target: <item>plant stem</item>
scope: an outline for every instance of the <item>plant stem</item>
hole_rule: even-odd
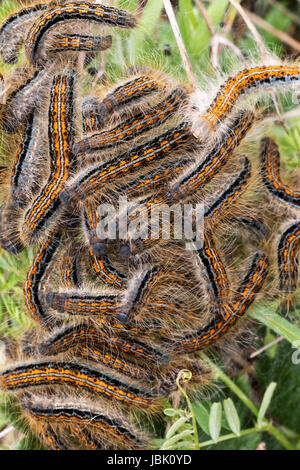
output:
[[[199,444],[199,448],[202,448],[211,445],[213,445],[220,442],[243,436],[250,434],[259,432],[267,430],[267,425],[265,430],[264,428],[259,429],[255,427],[251,428],[241,431],[238,435],[234,433],[227,434],[219,437],[217,441],[211,440],[206,441]]]
[[[208,363],[212,370],[216,379],[221,379],[236,395],[253,413],[257,418],[259,410],[236,384],[215,364],[205,355],[203,355],[207,363]],[[286,450],[295,450],[294,446],[293,446],[283,434],[268,421],[264,419],[264,423],[263,427],[258,428],[257,431],[263,430],[267,431],[275,437],[282,445]]]
[[[196,420],[192,406],[191,402],[188,396],[180,384],[180,380],[182,377],[184,381],[185,380],[187,379],[183,377],[186,372],[190,372],[190,379],[191,377],[191,372],[189,371],[183,370],[179,372],[176,380],[178,388],[185,398],[192,416],[192,420],[194,433],[195,449],[195,450],[199,450],[199,442],[197,426]]]
[[[205,355],[205,360],[209,365],[214,373],[216,379],[221,379],[239,398],[255,415],[256,416],[258,416],[258,410],[254,404],[251,401],[244,393],[223,371],[206,356]]]

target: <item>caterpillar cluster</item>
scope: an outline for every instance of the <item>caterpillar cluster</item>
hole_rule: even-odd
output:
[[[178,371],[187,369],[193,372],[189,387],[198,389],[211,382],[211,372],[201,357],[201,351],[211,346],[222,346],[264,287],[271,266],[276,266],[267,286],[283,296],[294,294],[298,280],[297,251],[300,238],[299,193],[281,180],[279,151],[274,141],[266,136],[262,139],[259,154],[250,159],[245,156],[253,129],[260,126],[262,115],[253,104],[241,106],[246,92],[300,83],[300,66],[274,63],[252,66],[227,79],[207,105],[201,90],[193,91],[165,73],[146,68],[131,68],[130,74],[109,90],[98,89],[94,96],[82,91],[82,71],[78,65],[78,53],[92,54],[111,48],[114,28],[135,28],[136,20],[129,12],[91,2],[58,1],[28,6],[9,17],[0,27],[1,61],[13,64],[17,62],[19,49],[24,43],[27,63],[20,77],[20,70],[2,82],[6,97],[0,109],[0,125],[13,157],[1,168],[9,184],[0,215],[0,245],[11,254],[20,253],[26,246],[37,245],[37,252],[24,283],[24,298],[28,314],[36,323],[34,330],[25,336],[0,375],[0,389],[18,398],[23,416],[45,446],[51,449],[145,449],[151,447],[151,437],[146,430],[141,430],[138,417],[144,412],[156,414],[163,409],[165,398],[176,392]],[[150,217],[159,216],[175,205],[184,213],[185,207],[202,203],[205,236],[199,246],[197,216],[191,216],[192,235],[190,240],[176,235],[175,216],[169,223],[169,235],[160,222],[154,235],[139,231],[138,226]],[[126,224],[125,235],[111,238],[100,230],[104,217],[98,207],[106,204],[114,208],[116,229]],[[289,220],[282,225],[279,210],[288,214]],[[103,36],[92,35],[95,25],[102,28]],[[119,196],[128,198],[129,205],[120,207]],[[259,166],[259,177],[252,175],[254,166]],[[85,34],[75,33],[82,22]],[[194,250],[186,250],[186,242],[193,243]]]

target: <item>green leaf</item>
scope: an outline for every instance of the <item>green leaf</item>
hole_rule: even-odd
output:
[[[292,348],[288,342],[282,341],[277,345],[275,358],[271,358],[266,354],[262,354],[256,368],[257,376],[260,386],[265,390],[268,386],[270,382],[277,382],[276,392],[273,397],[269,407],[269,411],[273,419],[282,425],[292,430],[300,435],[300,402],[298,398],[300,395],[300,352]],[[298,361],[295,361],[295,355],[298,355]]]
[[[187,429],[181,432],[182,433],[177,434],[169,439],[165,441],[165,442],[161,448],[161,450],[166,450],[164,449],[170,448],[176,443],[189,435],[193,435],[193,430],[191,429]]]
[[[220,402],[216,402],[212,404],[210,412],[209,421],[209,428],[210,436],[211,436],[213,440],[217,441],[219,436],[220,436],[221,427],[222,413],[222,406]]]
[[[263,426],[263,421],[267,410],[271,402],[272,397],[274,393],[275,389],[277,385],[275,382],[271,382],[266,390],[260,407],[258,416],[257,421],[259,427]]]
[[[280,335],[284,336],[289,342],[293,344],[300,341],[300,329],[298,328],[287,320],[274,312],[274,302],[268,303],[261,303],[256,305],[254,309],[251,310],[250,315],[253,318],[259,321]],[[300,342],[299,344],[299,350],[300,348]]]
[[[143,43],[146,38],[151,38],[154,32],[156,26],[161,15],[163,7],[163,0],[148,0],[148,1],[144,9],[137,27],[135,31],[132,33],[130,43],[130,59],[133,63],[140,56],[142,55],[143,49]]]
[[[226,417],[228,423],[232,432],[233,432],[238,435],[240,434],[240,429],[241,427],[239,417],[237,411],[233,402],[231,398],[227,398],[229,399],[224,400],[223,404]]]
[[[37,437],[33,435],[29,435],[29,436],[24,437],[14,446],[14,450],[42,450],[43,448],[42,444],[40,442]]]
[[[175,421],[169,429],[166,435],[166,439],[170,439],[177,431],[177,430],[185,424],[189,419],[188,417],[182,417]]]
[[[164,414],[167,416],[173,417],[174,416],[181,416],[185,413],[184,412],[183,410],[176,410],[172,408],[167,408],[164,410]]]
[[[209,413],[205,406],[200,402],[198,401],[192,404],[192,408],[197,422],[201,429],[209,436],[210,436],[209,425]]]
[[[202,52],[207,49],[211,38],[210,33],[203,18],[200,16],[201,20],[199,22],[197,27],[190,34],[188,40],[187,46],[188,50],[191,54],[198,54]],[[207,9],[208,16],[209,16],[213,25],[217,30],[219,24],[224,18],[225,13],[229,3],[229,0],[213,0]]]
[[[190,0],[179,0],[177,19],[178,25],[184,42],[188,44],[190,36],[194,31],[198,24],[199,20],[199,12],[198,16]]]

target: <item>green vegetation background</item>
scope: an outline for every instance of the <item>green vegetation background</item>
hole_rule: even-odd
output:
[[[156,436],[154,447],[166,449],[300,449],[300,351],[300,329],[299,300],[296,295],[296,301],[289,313],[280,314],[278,301],[258,303],[249,311],[249,316],[257,320],[257,328],[253,335],[254,346],[261,347],[283,335],[282,340],[262,353],[242,371],[235,366],[225,367],[217,353],[206,358],[213,366],[216,387],[212,387],[206,395],[190,401],[183,391],[179,409],[173,409],[171,404],[167,405],[164,419],[155,428]],[[116,35],[112,48],[106,57],[106,73],[113,81],[131,63],[143,64],[151,62],[186,81],[185,72],[171,26],[163,10],[163,0],[148,0],[139,20],[139,28],[134,33],[122,32]],[[29,249],[14,257],[3,251],[0,252],[0,336],[18,338],[33,325],[26,313],[23,302],[22,284],[34,254],[34,249]],[[209,59],[210,33],[196,5],[190,0],[177,0],[176,16],[196,80],[201,84],[204,75],[213,74]],[[11,425],[15,428],[8,437],[0,441],[0,449],[40,449],[39,442],[19,418],[17,405],[9,397],[0,395],[0,433]],[[297,30],[292,18],[282,13],[280,6],[288,7],[299,17],[300,1],[283,1],[259,0],[255,2],[243,2],[248,8],[252,7],[258,15],[279,30],[300,38],[299,25]],[[281,150],[284,165],[293,172],[298,167],[300,156],[300,120],[298,116],[286,119],[284,127],[274,125],[272,132]],[[230,18],[237,20],[236,12],[228,0],[213,0],[204,3],[216,31],[222,32],[223,23]],[[256,43],[246,27],[237,35],[234,29],[226,36],[251,57],[259,57]],[[291,51],[277,37],[258,28],[267,47],[283,58]],[[5,1],[0,3],[0,23],[16,8],[16,1]],[[220,55],[221,68],[225,71],[237,60],[225,50]],[[118,5],[135,12],[138,5],[138,0],[121,0]],[[0,65],[0,72],[4,75],[10,72],[11,66]],[[284,110],[291,109],[291,101],[284,99]],[[292,363],[292,354],[299,364]],[[171,55],[165,54],[167,44]]]

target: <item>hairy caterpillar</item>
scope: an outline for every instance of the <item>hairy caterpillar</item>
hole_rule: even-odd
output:
[[[46,304],[55,310],[60,313],[65,313],[71,315],[89,316],[92,315],[110,315],[116,313],[120,303],[120,296],[114,292],[103,292],[94,294],[87,290],[82,292],[78,291],[68,290],[65,292],[47,292],[45,299]]]
[[[132,118],[130,118],[121,123],[121,125],[107,131],[84,138],[83,140],[75,144],[73,150],[75,154],[90,152],[98,150],[103,150],[109,148],[114,148],[132,139],[141,133],[144,133],[163,123],[169,118],[170,118],[185,98],[185,94],[181,88],[174,90],[166,99],[155,107],[137,114]]]
[[[157,404],[157,398],[152,395],[150,391],[131,384],[127,381],[121,381],[118,377],[94,368],[75,362],[57,362],[42,361],[35,363],[22,364],[7,368],[1,373],[0,380],[0,387],[4,390],[16,391],[34,387],[40,387],[51,384],[60,386],[67,385],[71,387],[80,387],[84,390],[97,393],[104,398],[109,398],[117,400],[122,404],[126,404],[141,407],[145,407],[154,408]]]
[[[263,182],[268,191],[278,199],[299,207],[300,204],[300,192],[293,190],[286,185],[283,184],[280,178],[280,156],[278,148],[274,141],[269,138],[263,138],[261,144],[261,150],[260,154],[261,166],[261,173]]]
[[[19,207],[25,208],[28,204],[36,191],[36,183],[35,178],[39,162],[40,155],[43,149],[42,132],[39,128],[39,117],[33,112],[26,117],[25,127],[13,166],[11,172],[10,190],[15,205]],[[29,170],[32,174],[31,178],[28,174]]]
[[[7,20],[2,23],[0,30],[0,52],[3,62],[9,63],[13,64],[17,62],[19,48],[24,40],[24,34],[29,30],[32,19],[39,15],[48,8],[49,4],[47,3],[39,3],[20,10],[10,16]]]
[[[0,125],[3,130],[8,133],[16,133],[20,125],[25,119],[29,113],[30,113],[38,106],[42,106],[45,101],[48,94],[48,87],[51,81],[52,68],[50,67],[47,69],[37,70],[28,79],[24,81],[6,96],[6,100],[1,109],[1,114]]]
[[[300,69],[298,66],[280,65],[273,65],[267,66],[263,65],[243,70],[236,75],[228,79],[220,88],[216,96],[204,115],[198,115],[194,124],[194,131],[197,136],[201,137],[207,133],[208,129],[215,131],[216,127],[225,120],[225,119],[234,108],[236,101],[244,94],[259,87],[273,86],[279,84],[287,84],[300,80]]]
[[[67,34],[69,35],[56,34],[53,38],[49,47],[49,52],[77,51],[102,51],[107,49],[111,47],[112,43],[112,36],[93,36],[77,34]]]
[[[184,122],[177,126],[168,130],[158,137],[156,137],[126,153],[117,156],[106,162],[97,164],[86,170],[72,179],[64,191],[61,193],[60,198],[63,204],[68,205],[79,199],[83,200],[103,186],[104,183],[115,181],[119,177],[125,175],[133,175],[137,173],[137,170],[166,158],[172,152],[176,149],[178,150],[178,145],[190,144],[191,135],[187,124]]]
[[[53,6],[40,15],[31,27],[26,38],[25,44],[25,48],[28,59],[34,64],[38,59],[39,50],[44,37],[48,31],[60,23],[74,20],[79,21],[89,21],[106,24],[110,26],[115,26],[123,28],[134,28],[136,23],[134,17],[126,11],[107,6],[90,3],[81,1],[83,2],[68,2],[62,5]]]
[[[41,297],[41,284],[49,265],[52,261],[58,249],[59,249],[62,236],[62,232],[58,231],[49,236],[38,252],[29,270],[28,271],[26,280],[24,284],[24,294],[25,304],[31,317],[38,322],[42,322],[46,326],[51,320]]]
[[[290,293],[294,292],[297,286],[298,278],[298,263],[297,252],[300,239],[300,226],[299,221],[295,221],[285,229],[281,235],[278,243],[277,252],[279,275],[279,289],[285,293]]]
[[[22,229],[24,239],[28,243],[32,243],[40,234],[45,228],[50,218],[58,214],[60,202],[59,195],[69,175],[69,169],[71,165],[72,157],[71,151],[73,140],[73,130],[72,126],[73,118],[73,102],[74,98],[75,72],[71,70],[55,76],[52,84],[49,110],[50,170],[50,174],[47,182],[24,216],[24,221]]]
[[[121,110],[130,105],[138,104],[143,98],[150,96],[161,88],[161,83],[157,77],[149,75],[142,75],[128,81],[116,88],[101,101],[98,97],[90,96],[85,99],[82,104],[82,108],[83,128],[85,133],[101,130],[105,124],[107,118],[108,118],[115,112]]]
[[[238,289],[235,298],[231,303],[226,313],[218,314],[204,327],[195,332],[191,332],[185,336],[177,338],[174,344],[175,350],[190,352],[202,349],[207,347],[217,340],[227,332],[227,330],[233,326],[241,316],[243,316],[254,300],[255,297],[262,287],[266,276],[268,272],[268,260],[265,254],[257,251],[253,256],[251,264]]]
[[[246,111],[241,111],[237,116],[231,126],[229,131],[223,133],[221,142],[213,145],[211,149],[205,151],[205,154],[203,158],[200,162],[193,165],[181,176],[176,180],[170,184],[170,199],[179,200],[187,196],[192,194],[210,181],[220,170],[235,149],[250,129],[254,121],[254,113]]]
[[[110,448],[113,444],[117,448],[141,449],[146,447],[148,437],[137,430],[134,426],[129,424],[125,416],[121,413],[117,414],[112,412],[108,413],[104,406],[96,408],[87,400],[80,404],[73,402],[72,397],[63,396],[55,400],[55,404],[51,401],[46,399],[41,395],[37,395],[30,397],[24,397],[22,400],[22,407],[27,414],[33,419],[45,425],[47,429],[52,430],[54,425],[60,425],[69,426],[70,433],[75,422],[79,425],[79,429],[88,430],[93,434],[96,433],[93,439],[96,443],[96,448]]]

